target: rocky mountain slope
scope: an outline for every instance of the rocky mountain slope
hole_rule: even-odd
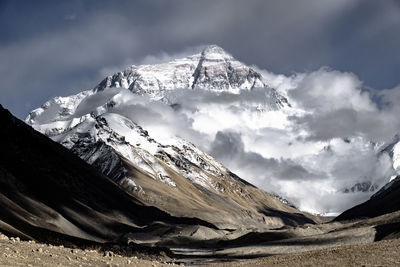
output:
[[[115,183],[62,146],[52,141],[13,116],[0,106],[0,143],[3,152],[0,156],[0,231],[6,233],[23,238],[56,243],[60,240],[73,243],[89,240],[96,242],[116,242],[129,233],[142,232],[149,228],[156,229],[161,223],[165,229],[173,230],[180,225],[192,226],[201,225],[215,229],[215,225],[196,219],[174,217],[154,207],[150,207],[126,193]]]
[[[307,214],[303,214],[293,207],[284,203],[277,197],[255,187],[236,176],[209,155],[201,151],[192,144],[177,136],[161,140],[149,135],[147,131],[130,119],[129,109],[136,97],[148,97],[153,100],[161,100],[165,103],[173,104],[170,93],[179,90],[211,90],[235,92],[239,90],[252,90],[257,87],[265,88],[266,105],[268,109],[278,109],[289,104],[285,98],[263,83],[261,74],[241,63],[217,46],[209,46],[202,53],[168,63],[156,65],[133,66],[124,71],[108,77],[93,89],[68,97],[57,97],[45,103],[42,107],[34,110],[25,121],[39,131],[65,146],[80,157],[100,170],[128,192],[147,204],[156,206],[176,216],[198,217],[222,228],[237,229],[266,229],[312,222],[316,218]]]

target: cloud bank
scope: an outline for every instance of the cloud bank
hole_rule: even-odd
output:
[[[110,89],[116,94],[112,98],[117,104],[110,111],[124,115],[148,130],[150,134],[162,143],[166,143],[175,136],[179,136],[193,143],[203,150],[209,153],[238,175],[266,191],[274,192],[286,198],[302,210],[318,213],[336,214],[369,198],[374,192],[363,192],[345,193],[346,189],[350,189],[357,184],[368,184],[380,186],[386,183],[395,172],[390,156],[379,151],[399,132],[400,124],[396,117],[400,107],[395,103],[400,97],[399,88],[383,91],[375,91],[365,90],[362,83],[357,76],[351,73],[337,71],[325,67],[313,72],[286,76],[267,73],[265,82],[274,86],[284,95],[288,97],[291,107],[280,108],[276,106],[268,88],[241,91],[237,94],[187,89],[172,91],[166,95],[164,101],[153,101],[145,96],[138,96],[125,89]]]

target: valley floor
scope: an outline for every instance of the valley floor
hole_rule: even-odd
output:
[[[114,254],[110,252],[103,252],[95,250],[90,250],[72,249],[59,246],[55,246],[40,244],[30,241],[20,241],[16,239],[0,235],[0,266],[145,266],[179,266],[172,263],[161,263],[160,259],[146,260],[135,257],[127,257]],[[368,244],[352,245],[347,245],[324,249],[286,255],[281,255],[216,264],[210,265],[215,267],[256,266],[400,266],[400,239],[391,239]]]
[[[170,250],[154,246],[150,247],[141,245],[104,244],[96,243],[79,248],[68,243],[60,243],[66,246],[56,246],[48,244],[40,244],[33,241],[23,241],[0,234],[0,266],[167,266],[171,264],[184,264],[190,266],[202,266],[209,264],[216,267],[231,266],[394,266],[400,266],[400,211],[369,219],[340,222],[334,221],[315,225],[307,224],[295,228],[289,227],[262,232],[250,232],[231,239],[227,238],[204,241],[202,237],[197,241],[186,236],[173,236],[165,244]]]
[[[348,245],[331,248],[286,255],[280,255],[240,261],[213,265],[215,267],[225,267],[264,266],[400,266],[400,239],[394,239],[392,240],[386,240],[368,244],[352,245]]]

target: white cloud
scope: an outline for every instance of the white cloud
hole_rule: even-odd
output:
[[[381,143],[398,132],[399,127],[396,117],[400,108],[396,102],[400,97],[399,88],[381,92],[367,91],[363,90],[361,81],[353,74],[323,68],[313,72],[294,75],[290,77],[269,73],[265,77],[266,81],[288,96],[291,106],[280,107],[271,96],[269,88],[257,88],[250,91],[244,90],[237,94],[216,92],[198,89],[186,89],[170,91],[165,98],[171,102],[153,101],[147,96],[139,96],[126,89],[111,88],[87,98],[80,105],[76,113],[78,117],[89,112],[86,107],[103,106],[107,100],[114,102],[110,111],[126,116],[147,130],[151,136],[161,143],[169,143],[174,136],[179,136],[191,142],[210,154],[244,179],[268,191],[274,192],[288,199],[301,209],[314,212],[337,213],[367,199],[373,192],[344,194],[345,188],[350,188],[357,183],[369,182],[381,186],[394,174],[391,160],[387,154],[379,153],[379,147],[372,140]]]
[[[370,99],[367,93],[361,91],[362,83],[353,73],[344,73],[326,68],[322,68],[307,75],[300,81],[295,89],[290,91],[290,96],[304,108],[311,111],[322,112],[329,112],[333,110],[346,109],[352,109],[356,111],[376,111],[375,105]]]
[[[343,189],[351,187],[357,183],[368,182],[382,186],[394,172],[390,158],[385,154],[379,154],[377,146],[371,140],[382,142],[393,136],[399,128],[396,123],[387,129],[384,127],[393,123],[395,105],[385,104],[385,109],[378,106],[372,99],[375,95],[362,89],[362,82],[353,74],[323,68],[314,72],[293,75],[292,77],[276,76],[271,73],[266,78],[270,83],[289,96],[292,107],[281,109],[270,108],[268,90],[263,88],[250,91],[242,91],[238,94],[218,93],[201,90],[178,90],[167,96],[175,104],[175,108],[143,98],[123,96],[125,105],[118,110],[134,120],[158,138],[168,140],[168,135],[178,135],[194,143],[211,154],[243,178],[268,191],[273,191],[291,200],[300,208],[308,211],[337,213],[367,199],[372,193],[364,193],[344,194]],[[383,102],[391,101],[400,95],[390,89],[379,96]],[[376,129],[376,125],[383,127]]]
[[[298,74],[288,77],[279,78],[280,76],[269,74],[272,83],[283,90],[289,98],[293,106],[304,110],[304,114],[295,114],[288,118],[294,123],[293,127],[297,127],[298,130],[306,130],[307,134],[306,139],[319,141],[327,141],[333,138],[345,138],[355,136],[363,136],[365,139],[376,142],[382,142],[389,141],[400,128],[400,123],[396,115],[397,104],[392,104],[398,90],[394,89],[392,90],[378,91],[363,89],[363,84],[356,75],[352,73],[336,71],[325,67],[316,71],[305,74]],[[375,99],[379,99],[384,105],[378,106]]]

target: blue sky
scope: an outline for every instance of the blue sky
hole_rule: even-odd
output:
[[[375,1],[361,0],[347,0],[259,1],[255,0],[241,1],[230,0],[204,1],[185,1],[181,0],[161,1],[104,1],[98,0],[42,1],[17,0],[13,1],[0,1],[0,103],[21,118],[53,96],[66,95],[93,88],[107,73],[131,64],[139,64],[149,58],[161,60],[167,56],[186,54],[200,46],[210,44],[218,44],[243,62],[277,73],[290,74],[296,72],[312,71],[324,66],[343,71],[353,72],[364,82],[364,86],[380,90],[393,88],[400,83],[400,1],[392,0]]]

